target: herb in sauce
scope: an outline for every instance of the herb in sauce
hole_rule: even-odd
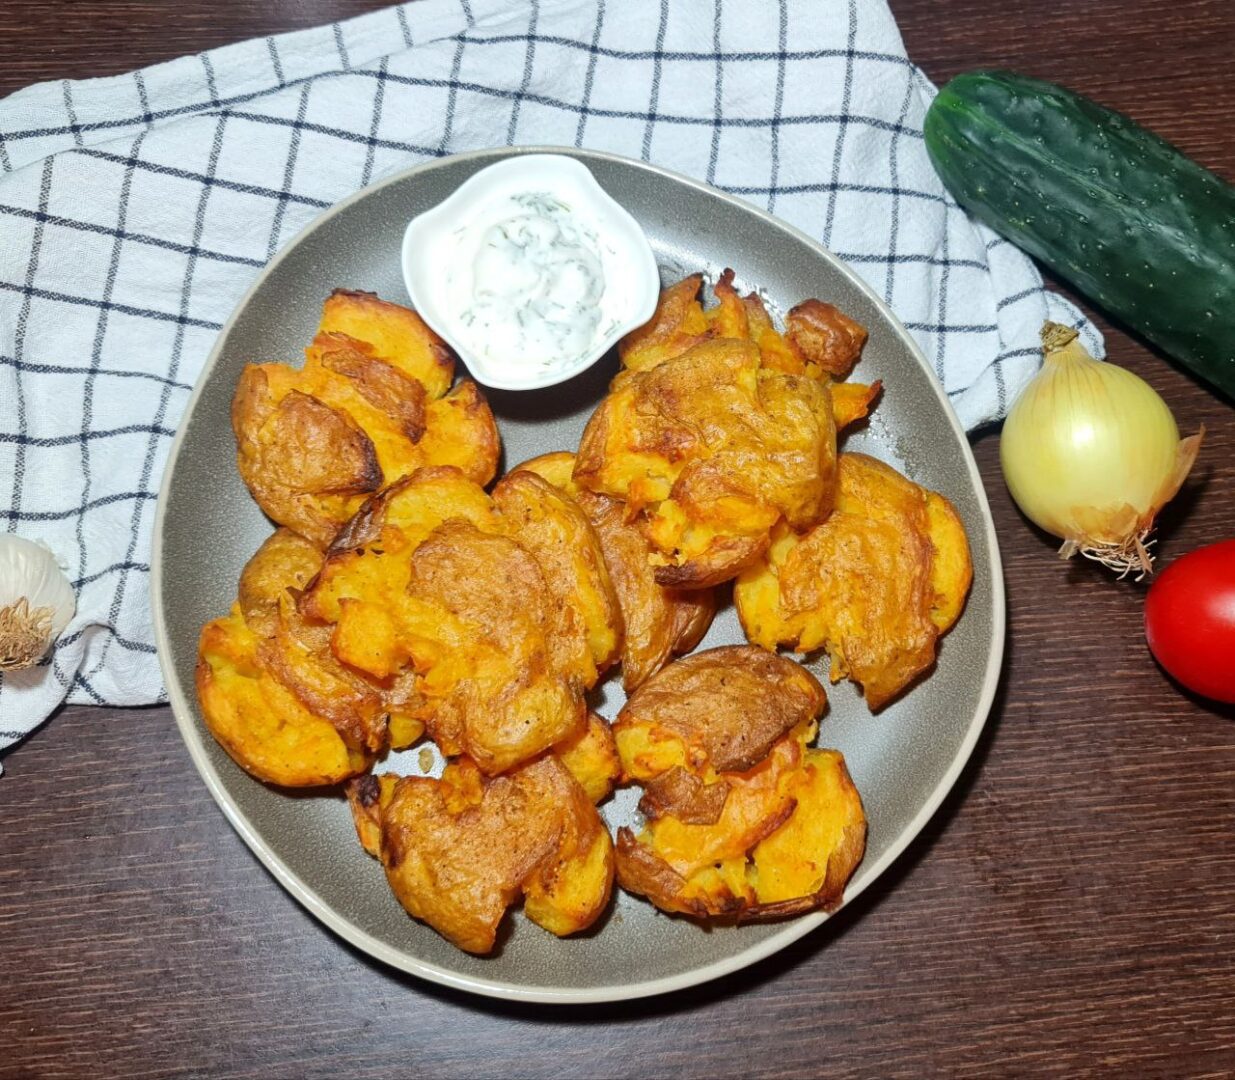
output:
[[[570,206],[548,192],[526,192],[507,197],[496,220],[490,214],[477,224],[466,223],[456,231],[461,248],[475,250],[472,259],[463,259],[448,277],[448,286],[460,308],[460,316],[471,350],[487,359],[509,359],[547,370],[586,354],[598,337],[606,285],[600,242],[595,232],[571,213]]]

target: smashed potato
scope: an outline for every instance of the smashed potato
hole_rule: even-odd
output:
[[[323,556],[310,542],[285,528],[271,535],[248,562],[241,575],[238,600],[228,616],[208,623],[201,634],[196,680],[205,723],[240,766],[270,782],[295,787],[335,783],[367,768],[376,754],[390,746],[406,746],[420,737],[424,727],[409,713],[411,689],[406,679],[372,680],[331,653],[331,627],[306,619],[294,600],[321,568]]]
[[[777,331],[762,299],[755,292],[740,297],[733,285],[734,271],[727,268],[713,287],[717,305],[705,311],[699,299],[703,278],[697,273],[663,290],[652,319],[623,338],[618,347],[623,366],[632,371],[646,371],[682,354],[705,340],[719,338],[746,339],[758,346],[764,368],[815,378],[846,379],[859,358],[868,336],[866,329],[833,306],[812,298],[792,308],[786,317],[784,333]]]
[[[451,464],[482,485],[494,477],[500,441],[490,410],[474,384],[466,381],[450,392],[454,361],[442,341],[411,310],[381,300],[372,294],[338,290],[326,302],[321,323],[300,370],[280,363],[250,364],[242,372],[233,401],[232,416],[241,475],[257,503],[274,520],[324,548],[368,494],[424,465]]]
[[[731,579],[765,550],[773,527],[783,518],[794,529],[806,530],[827,517],[833,498],[836,438],[828,385],[815,380],[761,368],[759,350],[747,340],[717,339],[706,341],[646,371],[623,373],[588,422],[577,455],[573,478],[582,488],[623,500],[629,516],[641,513],[640,526],[661,557],[654,576],[660,585],[704,589]]]
[[[588,713],[586,726],[581,732],[556,745],[552,751],[562,762],[594,803],[600,803],[610,794],[621,773],[621,766],[613,733],[607,721],[595,713]]]
[[[810,672],[788,659],[752,646],[724,646],[679,659],[652,677],[626,701],[613,727],[626,779],[647,782],[678,765],[709,780],[716,772],[742,772],[757,765],[785,733],[816,718],[827,703],[825,690]]]
[[[872,710],[885,705],[934,664],[938,639],[959,616],[973,576],[968,544],[956,511],[943,496],[922,489],[885,464],[862,454],[840,455],[837,505],[828,520],[803,536],[779,529],[766,555],[742,573],[734,590],[738,613],[749,640],[768,649],[785,644],[805,653],[824,647],[831,656],[831,681],[848,677],[859,683]]]
[[[707,651],[669,665],[630,698],[613,727],[625,778],[642,781],[645,791],[639,805],[647,824],[639,834],[626,827],[618,831],[617,874],[621,887],[646,897],[663,910],[696,917],[773,918],[836,905],[864,850],[866,818],[839,753],[809,748],[827,695],[816,679],[792,661],[751,647],[729,647]]]
[[[260,779],[283,786],[302,787],[333,784],[366,771],[372,758],[357,747],[349,746],[339,731],[328,721],[313,714],[257,660],[259,639],[246,625],[237,605],[229,616],[206,623],[201,635],[196,673],[196,687],[204,721],[215,739],[242,768]]]
[[[695,648],[709,629],[717,607],[714,589],[685,590],[663,587],[656,582],[651,561],[653,549],[637,526],[627,521],[624,505],[615,499],[581,490],[573,479],[575,456],[567,451],[543,455],[517,466],[511,477],[521,471],[535,473],[574,498],[594,529],[618,604],[623,632],[621,658],[624,689],[629,693],[657,671],[675,654],[686,654]]]
[[[522,896],[527,917],[560,937],[588,928],[608,904],[614,873],[612,840],[588,796],[559,760],[550,754],[500,777],[489,779],[465,757],[448,764],[440,780],[417,777],[366,777],[348,784],[348,795],[361,844],[380,859],[395,895],[411,915],[427,923],[459,948],[478,955],[492,951],[504,912]]]
[[[308,616],[333,625],[332,648],[337,659],[383,680],[409,668],[415,673],[416,700],[413,712],[447,755],[467,753],[486,774],[498,774],[581,732],[586,724],[583,696],[618,652],[621,618],[597,537],[576,503],[541,478],[528,472],[512,474],[490,496],[455,468],[438,467],[419,471],[373,497],[341,531],[300,605]]]

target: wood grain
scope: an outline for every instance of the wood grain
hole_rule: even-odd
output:
[[[1187,697],[1153,666],[1140,629],[1143,586],[1115,583],[1090,564],[1063,565],[1012,505],[999,478],[995,432],[974,445],[1002,536],[1011,628],[1006,676],[990,723],[971,765],[939,814],[892,871],[824,929],[746,973],[673,997],[617,1006],[558,1010],[469,999],[384,969],[331,936],[297,906],[246,851],[198,780],[167,710],[68,709],[6,758],[0,789],[0,1076],[158,1075],[713,1076],[971,1076],[1035,1074],[1230,1075],[1235,1063],[1235,712]],[[1235,16],[1226,0],[1041,0],[891,0],[911,54],[935,81],[975,66],[1003,66],[1062,81],[1130,113],[1231,179],[1235,174]],[[39,79],[102,75],[258,34],[316,24],[378,5],[340,0],[180,0],[173,2],[7,3],[0,45],[0,93]],[[1184,430],[1210,429],[1198,476],[1162,523],[1162,561],[1235,533],[1235,413],[1141,343],[1103,323],[1111,355],[1149,380],[1169,400]]]

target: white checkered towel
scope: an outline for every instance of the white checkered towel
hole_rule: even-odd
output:
[[[784,0],[756,5],[719,0],[660,0],[659,5],[597,0],[424,0],[319,29],[235,45],[119,77],[35,85],[0,102],[0,521],[6,529],[47,542],[66,562],[79,598],[77,615],[46,666],[0,681],[0,750],[28,733],[61,702],[135,704],[163,700],[148,607],[148,568],[155,492],[181,412],[218,329],[262,265],[317,212],[379,177],[452,151],[516,143],[582,145],[647,159],[706,181],[768,209],[819,239],[864,275],[917,337],[968,428],[998,417],[1034,369],[1042,320],[1080,321],[1075,309],[1043,293],[1039,276],[1023,254],[969,221],[944,194],[924,151],[921,120],[934,89],[906,58],[896,25],[882,0]]]

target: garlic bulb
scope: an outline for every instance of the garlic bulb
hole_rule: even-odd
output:
[[[0,671],[18,670],[35,665],[60,635],[74,615],[76,606],[74,593],[54,554],[43,545],[12,534],[0,534]]]
[[[1000,454],[1004,477],[1015,502],[1035,524],[1064,541],[1059,554],[1066,558],[1078,552],[1121,572],[1151,573],[1150,536],[1157,513],[1178,491],[1195,461],[1205,431],[1181,440],[1176,423],[1165,401],[1142,379],[1115,364],[1096,361],[1086,351],[1071,328],[1047,322],[1042,331],[1044,366],[1013,403],[1001,435]]]

